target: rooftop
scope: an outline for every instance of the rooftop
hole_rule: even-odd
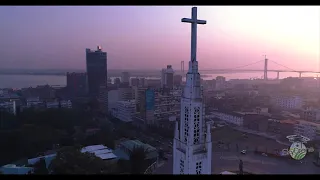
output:
[[[113,152],[113,150],[103,145],[94,145],[90,146],[87,146],[81,149],[82,154],[83,153],[87,152],[95,154],[95,156],[96,156],[104,160],[111,159],[113,159],[117,157]]]
[[[150,152],[151,151],[156,151],[156,148],[153,147],[148,144],[142,143],[141,141],[137,140],[128,140],[121,143],[121,144],[127,148],[132,151],[135,147],[143,147]]]
[[[232,172],[226,171],[221,172],[222,176],[224,174],[232,175],[236,175],[237,174]]]
[[[126,141],[119,143],[126,148],[131,151],[136,147],[144,147],[144,148],[148,153],[146,158],[149,159],[157,157],[158,155],[157,149],[153,147],[148,144],[142,143],[141,141],[137,140],[126,140]],[[128,153],[124,152],[121,148],[119,148],[115,150],[116,155],[124,159],[128,159],[127,160],[130,158]]]
[[[245,115],[245,114],[237,112],[230,111],[224,110],[213,110],[213,112],[222,113],[230,115],[237,116],[241,117]]]
[[[33,170],[33,168],[31,167],[27,167],[23,166],[23,167],[15,165],[16,164],[7,164],[9,165],[2,166],[0,169],[0,171],[4,174],[18,174],[20,175],[27,174]]]
[[[280,123],[287,124],[298,124],[299,122],[295,120],[281,120]]]
[[[315,126],[320,128],[320,124],[313,122],[302,120],[296,120],[301,124],[307,124]]]

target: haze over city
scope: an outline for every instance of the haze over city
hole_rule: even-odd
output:
[[[247,7],[243,6],[181,7],[150,6],[94,7],[39,7],[0,7],[0,143],[3,147],[0,156],[0,174],[48,174],[171,174],[175,175],[224,174],[242,175],[249,174],[320,174],[320,7]]]
[[[99,44],[108,54],[108,69],[145,69],[147,63],[148,68],[155,69],[171,64],[173,68],[180,69],[180,61],[190,61],[190,26],[180,23],[180,18],[190,14],[190,6],[177,7],[155,6],[151,7],[135,6],[85,7],[81,6],[75,7],[43,7],[39,6],[17,7],[0,7],[0,20],[2,24],[0,28],[0,56],[1,68],[30,68],[85,69],[85,48],[94,48]],[[293,69],[302,70],[319,71],[319,7],[312,6],[269,7],[247,6],[200,6],[198,16],[208,21],[206,28],[198,27],[198,58],[200,69],[225,68],[231,68],[251,63],[263,59],[262,55],[267,54],[269,59],[288,66]],[[269,69],[284,69],[271,63]],[[262,69],[263,65],[259,64],[251,68]]]

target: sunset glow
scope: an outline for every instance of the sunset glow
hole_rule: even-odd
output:
[[[148,68],[157,69],[171,63],[174,69],[180,67],[180,61],[188,61],[190,57],[190,25],[180,22],[182,18],[191,16],[189,6],[157,7],[153,6],[147,7],[116,7],[112,6],[108,7],[38,7],[0,7],[0,20],[3,24],[0,28],[0,53],[1,67],[10,68],[20,64],[21,68],[85,68],[85,48],[94,48],[100,45],[108,52],[108,69],[125,68],[143,69],[147,64]],[[319,32],[319,7],[313,6],[302,6],[278,7],[266,6],[262,7],[256,6],[226,6],[199,6],[199,19],[207,19],[207,25],[198,27],[198,60],[201,61],[200,68],[231,68],[262,60],[262,55],[266,54],[269,59],[298,70],[319,70]],[[274,64],[270,64],[271,69],[284,69]],[[257,64],[254,68],[262,69],[262,64]]]

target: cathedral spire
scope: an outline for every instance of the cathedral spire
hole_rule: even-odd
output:
[[[212,146],[210,128],[205,126],[204,117],[204,107],[202,101],[202,90],[200,84],[200,75],[198,71],[198,64],[196,55],[197,35],[197,24],[206,24],[206,21],[197,19],[197,7],[192,7],[192,15],[191,19],[187,18],[184,18],[180,21],[184,22],[191,23],[191,57],[189,63],[189,70],[186,76],[186,82],[181,99],[180,124],[176,123],[175,136],[173,142],[173,174],[211,174],[211,160]]]
[[[183,18],[180,22],[191,23],[191,58],[189,64],[189,73],[198,73],[197,59],[196,54],[197,56],[197,24],[202,24],[202,25],[206,24],[206,21],[204,20],[198,20],[197,17],[197,7],[193,7],[192,10],[191,19],[187,18]]]

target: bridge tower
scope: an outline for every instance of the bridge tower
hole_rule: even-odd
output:
[[[266,55],[264,55],[265,59],[264,60],[265,64],[264,62],[264,80],[268,80],[267,74],[268,68],[268,58],[267,60]]]

